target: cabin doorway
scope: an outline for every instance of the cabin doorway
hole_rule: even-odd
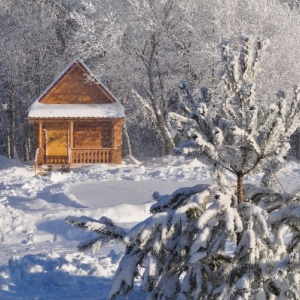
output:
[[[45,139],[46,159],[46,163],[51,164],[64,164],[68,163],[68,122],[58,122],[56,123],[47,123],[45,130]]]

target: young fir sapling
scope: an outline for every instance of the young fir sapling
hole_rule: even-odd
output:
[[[170,113],[169,117],[171,125],[174,129],[179,131],[185,136],[187,141],[182,143],[177,151],[188,156],[193,156],[207,160],[214,166],[228,171],[237,177],[237,194],[239,203],[243,201],[243,177],[259,168],[264,168],[265,173],[262,182],[265,186],[269,185],[273,176],[280,168],[290,148],[289,139],[292,134],[298,127],[300,123],[300,96],[299,89],[295,86],[293,98],[289,101],[283,97],[283,93],[278,93],[278,99],[267,109],[259,106],[259,97],[255,92],[255,80],[258,74],[265,49],[268,43],[264,40],[243,38],[240,52],[236,53],[232,52],[229,43],[223,44],[221,50],[223,69],[221,73],[223,92],[219,106],[211,108],[207,89],[201,89],[202,97],[197,98],[193,96],[186,82],[180,82],[180,88],[185,96],[180,106],[182,114]]]

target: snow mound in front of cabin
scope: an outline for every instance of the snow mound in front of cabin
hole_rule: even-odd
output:
[[[8,266],[2,266],[0,269],[0,279],[1,285],[0,298],[4,299],[9,295],[13,295],[17,297],[25,297],[21,299],[37,299],[41,298],[48,299],[55,298],[86,299],[86,297],[97,296],[101,299],[101,295],[106,295],[110,286],[110,282],[108,278],[112,277],[116,269],[116,264],[121,256],[112,252],[109,256],[97,258],[80,253],[61,255],[55,252],[32,255],[27,255],[23,257],[12,257],[9,261]]]
[[[88,255],[81,253],[76,253],[61,255],[56,252],[45,253],[20,257],[15,256],[10,259],[8,265],[0,267],[0,299],[70,299],[75,300],[90,299],[105,300],[109,291],[111,283],[111,278],[115,273],[121,254],[111,250],[109,255],[97,257]],[[141,291],[135,291],[129,298],[133,300],[144,299],[146,294]]]
[[[20,160],[16,159],[10,159],[6,157],[0,155],[0,165],[2,170],[7,168],[16,167],[24,167],[24,162],[23,164]]]

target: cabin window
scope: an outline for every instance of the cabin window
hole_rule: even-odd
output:
[[[93,122],[74,122],[74,137],[73,144],[74,148],[79,149],[91,149],[108,148],[112,148],[113,144],[112,137],[112,124],[108,122],[95,123]]]

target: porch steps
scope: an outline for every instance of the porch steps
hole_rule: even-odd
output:
[[[37,166],[36,175],[41,175],[41,176],[49,174],[51,171],[66,172],[70,172],[70,165],[66,164],[42,164],[44,165],[39,165]]]

